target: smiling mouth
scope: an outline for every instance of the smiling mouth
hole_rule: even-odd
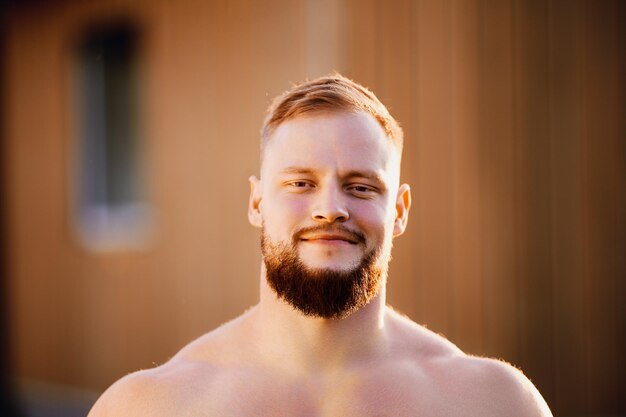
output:
[[[359,231],[354,231],[341,226],[339,227],[315,227],[302,229],[294,234],[294,243],[297,241],[329,245],[343,245],[348,244],[353,245],[364,244],[366,240],[364,235]]]
[[[354,241],[342,236],[330,236],[324,235],[326,236],[318,236],[307,238],[300,239],[305,242],[324,244],[348,244],[355,245],[359,242]]]

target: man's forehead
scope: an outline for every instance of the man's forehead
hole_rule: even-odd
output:
[[[309,153],[317,151],[324,152],[331,150],[330,145],[337,147],[350,147],[355,156],[369,152],[387,152],[391,149],[399,151],[392,140],[388,137],[378,122],[370,114],[363,112],[323,112],[311,114],[302,115],[284,122],[277,126],[270,136],[264,140],[262,150],[264,154],[268,149],[289,150],[290,156],[298,157],[300,153]]]
[[[343,110],[339,111],[319,111],[302,114],[284,121],[274,128],[274,133],[284,129],[289,126],[305,127],[313,124],[317,128],[326,126],[333,127],[339,125],[354,127],[368,128],[374,130],[382,136],[386,136],[382,127],[371,114],[361,111],[352,111]]]
[[[354,151],[365,151],[372,148],[382,149],[393,146],[392,142],[386,135],[378,123],[369,115],[365,113],[342,113],[340,114],[323,114],[305,117],[298,117],[287,121],[278,126],[268,141],[268,147],[285,146],[292,147],[295,152],[299,146],[321,149],[325,146],[314,146],[319,145],[343,147],[348,146],[355,146]]]

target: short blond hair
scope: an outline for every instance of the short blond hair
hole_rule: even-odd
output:
[[[297,84],[274,99],[268,110],[261,132],[261,154],[270,137],[279,125],[291,119],[307,114],[344,111],[351,112],[363,111],[373,116],[401,154],[403,143],[403,131],[399,124],[391,115],[387,109],[370,90],[340,74],[335,73]]]

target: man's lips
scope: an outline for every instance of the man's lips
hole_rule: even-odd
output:
[[[306,241],[311,241],[319,243],[346,242],[352,244],[358,244],[357,240],[351,237],[342,235],[334,234],[314,234],[310,235],[301,236],[301,240]]]
[[[294,246],[298,242],[307,242],[323,244],[364,244],[366,240],[365,236],[361,231],[351,230],[344,226],[334,227],[321,227],[316,227],[304,228],[294,233],[293,240]]]

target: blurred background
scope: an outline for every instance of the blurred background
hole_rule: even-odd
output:
[[[236,1],[6,0],[1,3],[1,133],[0,358],[3,416],[83,416],[103,389],[128,372],[163,363],[186,343],[234,317],[258,301],[259,233],[247,223],[248,176],[258,172],[258,134],[269,100],[296,82],[336,70],[374,90],[406,130],[403,179],[413,186],[413,205],[407,234],[396,240],[387,296],[391,306],[451,340],[468,353],[502,358],[523,369],[558,416],[626,416],[626,192],[626,65],[625,60],[626,2],[567,0],[310,0]]]

